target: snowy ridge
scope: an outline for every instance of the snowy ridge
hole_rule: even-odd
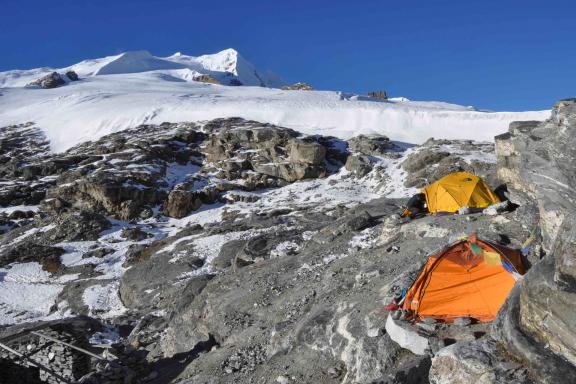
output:
[[[132,52],[127,52],[120,55],[114,60],[111,61],[100,67],[94,74],[95,75],[120,74],[145,72],[157,70],[181,69],[183,66],[164,59],[156,58],[146,51],[136,51]]]
[[[192,76],[178,76],[182,71],[186,74],[191,72],[195,75],[210,75],[225,85],[238,84],[251,86],[274,87],[280,87],[287,84],[276,75],[265,72],[260,72],[234,49],[227,49],[215,54],[194,57],[177,53],[168,57],[157,57],[144,50],[124,52],[118,55],[84,61],[65,68],[40,68],[29,70],[17,70],[0,73],[0,87],[22,87],[34,80],[55,71],[62,72],[73,70],[81,77],[85,77],[139,73],[154,71],[160,71],[167,75],[171,75],[186,81],[192,81]],[[174,70],[180,70],[180,72],[173,73]]]
[[[517,112],[486,112],[463,106],[439,102],[418,102],[399,97],[385,101],[354,94],[326,91],[286,91],[261,86],[279,86],[284,83],[274,75],[259,72],[235,50],[228,49],[216,54],[194,57],[178,53],[164,58],[156,57],[145,51],[129,52],[114,56],[85,61],[57,71],[75,70],[82,80],[54,89],[29,89],[25,85],[55,69],[43,68],[24,71],[0,72],[0,127],[25,122],[34,122],[45,131],[54,151],[62,151],[80,142],[97,139],[104,135],[146,123],[202,121],[223,117],[240,117],[289,127],[307,134],[330,135],[345,139],[361,134],[381,133],[395,140],[420,144],[430,137],[450,139],[469,139],[492,142],[494,136],[506,132],[511,121],[522,120],[545,120],[549,111]],[[208,84],[194,81],[198,75],[209,75],[226,85]],[[249,87],[230,87],[225,84],[238,84],[238,81]]]

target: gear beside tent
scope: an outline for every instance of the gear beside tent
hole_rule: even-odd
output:
[[[455,172],[444,177],[424,188],[422,192],[425,196],[428,211],[433,214],[454,213],[465,207],[472,209],[482,209],[501,202],[499,198],[485,183],[480,177],[466,172]]]
[[[519,276],[525,272],[519,251],[476,238],[475,234],[466,239],[459,241],[430,256],[418,277],[406,293],[403,303],[403,310],[408,311],[417,320],[428,317],[447,322],[466,317],[475,319],[480,322],[489,322],[494,320],[498,311],[504,302]]]

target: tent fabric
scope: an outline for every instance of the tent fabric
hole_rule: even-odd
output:
[[[417,318],[430,317],[443,321],[450,322],[459,317],[470,317],[482,322],[492,322],[516,281],[515,273],[524,274],[524,269],[519,251],[479,240],[473,236],[468,239],[459,241],[430,256],[418,277],[406,293],[403,309],[413,311]],[[482,251],[476,253],[473,249],[478,246]]]
[[[490,188],[486,185],[482,179],[475,175],[465,172],[456,172],[448,175],[422,189],[425,196],[428,209],[430,213],[456,213],[461,207],[477,208],[481,209],[500,202],[500,200]]]

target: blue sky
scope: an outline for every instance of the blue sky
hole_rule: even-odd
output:
[[[576,95],[576,2],[561,0],[550,2],[528,0],[470,1],[457,0],[371,1],[308,0],[276,1],[225,0],[213,1],[124,1],[92,0],[50,1],[0,0],[0,70],[23,69],[44,66],[66,66],[87,58],[95,58],[130,50],[145,49],[158,56],[168,55],[178,51],[193,55],[211,53],[233,46],[260,69],[271,69],[289,81],[307,81],[316,88],[357,92],[384,89],[392,96],[404,96],[418,100],[439,100],[497,110],[547,109],[558,99]]]

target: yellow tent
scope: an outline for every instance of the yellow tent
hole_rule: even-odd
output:
[[[429,212],[433,214],[444,213],[452,213],[457,212],[461,207],[478,208],[485,208],[493,204],[500,203],[499,199],[489,187],[478,176],[465,172],[455,172],[446,176],[424,188],[422,192],[425,196],[427,205]]]

